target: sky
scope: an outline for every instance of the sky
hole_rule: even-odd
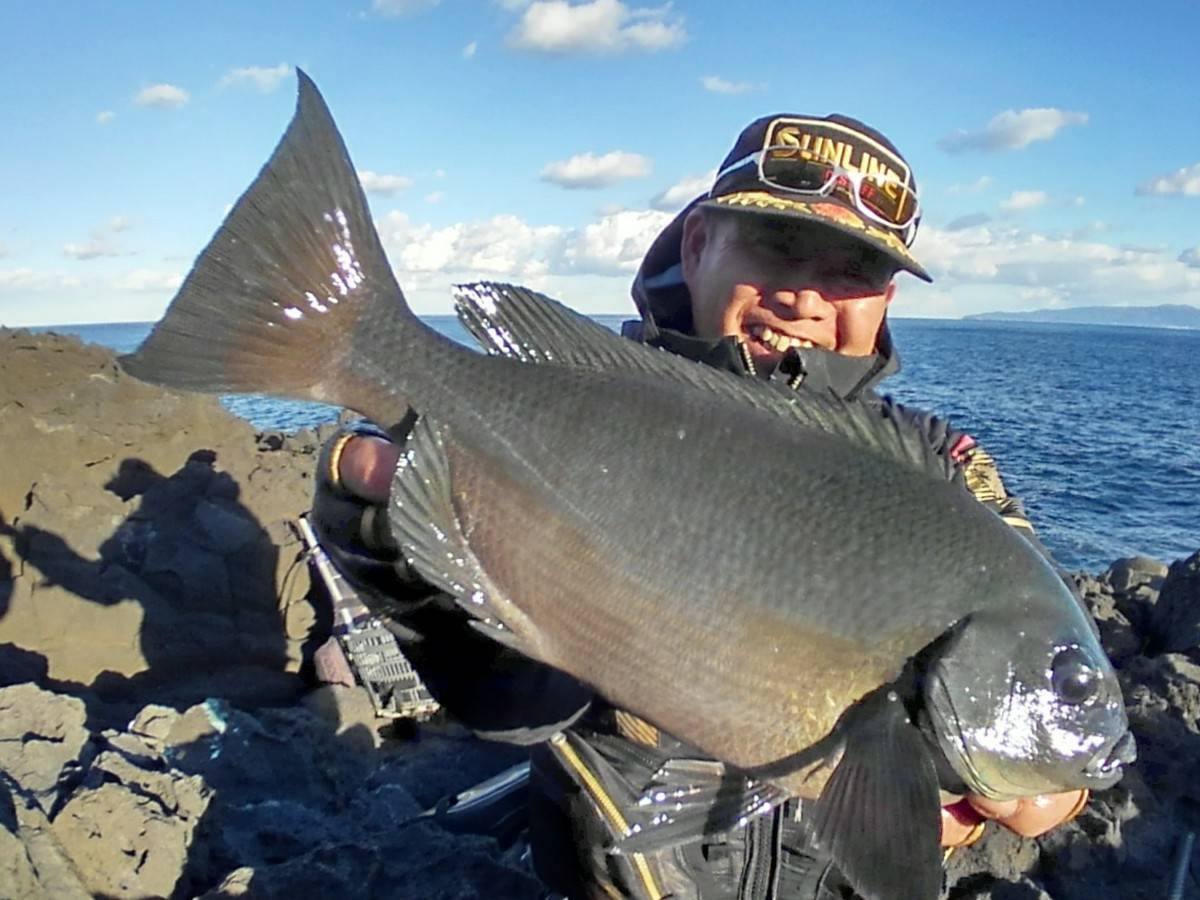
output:
[[[908,159],[919,185],[923,218],[913,251],[936,278],[931,286],[901,274],[893,315],[953,318],[975,312],[1087,305],[1200,304],[1200,3],[956,2],[757,3],[614,0],[395,0],[129,3],[0,4],[0,106],[7,126],[0,140],[0,326],[153,320],[161,315],[196,256],[271,153],[294,111],[297,66],[316,80],[343,134],[400,283],[418,313],[449,313],[451,283],[496,278],[532,285],[587,313],[632,313],[628,287],[645,248],[686,202],[705,190],[741,128],[761,115],[845,113],[886,133]]]

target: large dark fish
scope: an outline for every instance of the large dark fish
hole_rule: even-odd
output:
[[[750,813],[788,794],[818,798],[813,829],[866,897],[930,898],[940,889],[938,781],[1000,798],[1114,783],[1132,748],[1118,685],[1083,607],[1031,545],[947,478],[946,464],[872,407],[792,397],[617,338],[536,295],[502,288],[476,288],[478,308],[557,348],[537,364],[471,352],[436,334],[412,315],[389,267],[344,145],[315,86],[301,73],[297,113],[275,153],[196,262],[163,319],[124,367],[138,378],[180,388],[213,392],[262,392],[347,405],[382,423],[396,423],[413,407],[420,417],[395,476],[388,513],[404,552],[425,578],[455,595],[487,634],[594,686],[600,694],[728,764],[758,774],[737,809]],[[668,807],[655,820],[681,825]]]

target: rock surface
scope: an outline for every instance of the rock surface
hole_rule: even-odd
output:
[[[0,643],[14,647],[0,658],[0,684],[29,681],[89,699],[89,713],[122,722],[148,701],[180,705],[219,695],[248,705],[295,699],[306,687],[299,676],[318,615],[307,599],[308,571],[298,561],[300,542],[290,523],[307,508],[317,435],[261,435],[223,409],[214,397],[178,394],[142,384],[122,373],[110,351],[66,337],[0,329],[0,445],[6,453],[0,472]]]
[[[542,895],[525,862],[490,838],[449,834],[416,813],[521,759],[520,750],[482,743],[448,724],[421,726],[406,740],[389,736],[360,689],[311,684],[310,654],[329,633],[289,523],[307,507],[318,435],[261,435],[208,399],[157,390],[123,376],[109,352],[68,338],[0,330],[0,550],[0,898],[172,897],[533,898]],[[1165,897],[1183,834],[1200,830],[1200,552],[1170,565],[1141,557],[1116,561],[1106,573],[1073,575],[1120,674],[1140,757],[1119,785],[1096,796],[1078,819],[1036,840],[1025,840],[992,825],[978,845],[952,855],[947,872],[948,897],[1017,900]],[[1200,881],[1188,874],[1182,897],[1200,897]]]

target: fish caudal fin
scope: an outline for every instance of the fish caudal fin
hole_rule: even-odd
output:
[[[935,900],[940,894],[943,876],[940,830],[939,786],[933,761],[918,728],[910,721],[903,703],[892,691],[885,691],[868,699],[847,729],[845,752],[818,799],[813,825],[815,842],[829,854],[857,893],[870,900]]]
[[[312,81],[300,71],[296,113],[275,152],[202,252],[160,322],[135,353],[121,358],[122,367],[139,379],[179,389],[208,392],[260,392],[351,406],[383,421],[399,419],[405,409],[371,379],[353,376],[357,360],[390,350],[393,356],[415,329],[422,328],[405,303],[376,233],[361,185],[329,111]]]

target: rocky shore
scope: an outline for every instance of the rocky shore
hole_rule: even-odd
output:
[[[0,898],[268,897],[531,898],[541,895],[519,853],[488,838],[450,834],[415,814],[519,760],[519,750],[480,742],[448,723],[430,723],[401,734],[374,713],[362,690],[314,683],[311,655],[329,633],[329,614],[304,562],[293,520],[308,507],[314,457],[325,433],[260,434],[209,398],[163,392],[125,377],[108,351],[64,337],[0,329],[0,859]],[[1074,575],[1119,671],[1141,756],[1118,786],[1095,797],[1081,817],[1038,840],[1023,840],[993,826],[979,844],[950,858],[950,898],[1166,898],[1184,835],[1200,830],[1200,551],[1184,561],[1119,560],[1103,573]],[[1199,862],[1185,875],[1181,897],[1200,897]]]

